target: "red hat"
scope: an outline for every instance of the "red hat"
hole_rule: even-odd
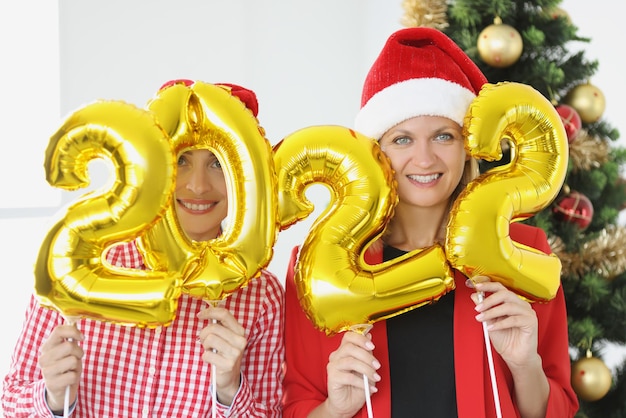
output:
[[[355,122],[355,130],[378,140],[390,128],[405,120],[421,115],[444,116],[462,125],[465,114],[469,106],[487,80],[480,70],[468,56],[452,40],[439,30],[426,27],[412,27],[399,30],[391,35],[368,73],[363,87],[361,107]]]
[[[258,103],[256,95],[253,91],[238,85],[229,83],[215,83],[215,85],[223,87],[230,91],[230,93],[240,99],[256,118],[258,114]],[[175,79],[167,82],[162,85],[159,90],[162,90],[173,85],[179,84],[183,84],[186,86],[190,86],[195,83],[193,80],[185,79]]]

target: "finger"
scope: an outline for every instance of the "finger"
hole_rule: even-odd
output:
[[[474,288],[478,291],[488,293],[495,293],[499,291],[506,290],[506,287],[502,283],[494,281],[483,281],[474,283]]]
[[[515,295],[493,294],[477,305],[476,305],[475,310],[480,313],[483,313],[487,319],[494,319],[498,317],[518,315],[526,315],[537,316],[528,302],[524,301]]]
[[[507,317],[501,317],[494,321],[487,321],[488,326],[490,331],[497,331],[509,329],[528,329],[534,326],[534,322],[531,317],[523,316],[509,316]]]
[[[76,372],[82,370],[82,366],[80,360],[73,356],[68,356],[58,361],[53,365],[51,365],[45,369],[45,373],[49,376],[63,376],[67,374],[71,374]]]
[[[490,277],[481,275],[476,275],[466,280],[466,286],[470,288],[474,288],[476,284],[491,281]]]
[[[43,368],[42,369],[42,374],[46,382],[46,386],[51,390],[57,390],[64,389],[66,386],[76,384],[78,383],[82,372],[82,365],[79,359],[70,355],[58,361],[53,365]]]
[[[373,374],[373,371],[363,363],[354,359],[343,358],[335,361],[330,361],[327,365],[327,371],[329,378],[333,380],[334,382],[357,387],[363,387],[363,375]]]
[[[338,350],[332,353],[329,357],[329,361],[328,366],[329,370],[335,370],[341,372],[346,372],[359,375],[365,374],[373,382],[380,380],[380,376],[375,372],[381,367],[380,363],[374,356],[371,351],[359,346],[349,343],[343,343]]]
[[[363,390],[364,388],[363,374],[358,374],[353,372],[342,370],[328,370],[328,378],[331,383],[332,387],[336,389],[340,389],[344,386],[349,386],[357,388]]]
[[[48,367],[51,365],[56,365],[60,362],[66,359],[70,359],[73,361],[80,363],[84,355],[84,350],[75,342],[65,341],[61,344],[56,346],[51,350],[43,351],[39,357],[38,362],[41,367]]]
[[[84,354],[83,350],[76,342],[65,340],[56,345],[51,343],[47,346],[43,346],[38,360],[40,367],[47,367],[56,363],[65,358],[70,357],[76,358],[79,362],[81,360]]]
[[[372,375],[380,367],[379,363],[374,356],[366,352],[360,351],[351,351],[350,353],[342,352],[337,352],[336,355],[329,358],[329,362],[335,369],[355,373]]]
[[[236,359],[224,356],[222,352],[207,350],[202,354],[202,358],[205,362],[215,366],[219,371],[223,372],[228,371],[232,371],[237,363]]]
[[[205,350],[202,355],[202,359],[206,362],[216,366],[216,367],[221,373],[230,372],[234,372],[238,373],[240,369],[241,358],[243,357],[243,350],[237,350],[229,347],[219,350],[213,349]]]
[[[477,310],[479,313],[476,318],[482,321],[498,321],[508,317],[525,317],[532,320],[536,319],[536,312],[528,305],[524,305],[524,302],[520,303],[514,302],[506,302],[489,308],[485,308],[481,306],[477,306]]]
[[[198,318],[203,319],[211,319],[215,320],[226,321],[228,317],[232,317],[232,315],[226,308],[209,306],[202,310],[198,314]]]
[[[381,380],[380,375],[375,371],[373,367],[368,366],[364,363],[358,362],[348,365],[341,361],[342,362],[329,363],[327,366],[327,371],[329,378],[329,382],[332,381],[334,385],[347,385],[363,389],[364,387],[364,381],[363,376],[367,376],[368,385],[371,388],[375,388],[375,383]]]
[[[490,282],[488,283],[480,283],[476,285],[477,294],[471,298],[475,301],[484,305],[485,308],[494,306],[505,302],[520,303],[525,303],[519,296],[500,283],[494,282]]]
[[[202,346],[206,352],[216,352],[223,357],[237,360],[241,357],[247,345],[247,340],[245,335],[241,335],[225,327],[220,323],[211,323],[202,330],[199,337]],[[211,358],[211,355],[204,360]]]
[[[235,358],[240,357],[246,345],[246,338],[239,336],[235,336],[225,337],[224,335],[214,334],[210,334],[204,341],[203,346],[206,351],[213,351],[219,353],[221,356],[229,358]]]
[[[50,342],[54,344],[57,344],[63,341],[70,340],[79,341],[83,341],[84,337],[82,333],[73,325],[59,325],[52,331],[46,340],[46,342]]]
[[[532,310],[531,305],[512,292],[507,290],[503,290],[495,293],[488,294],[475,308],[477,312],[484,312],[499,307],[503,306],[507,309],[511,309],[515,307],[522,310]]]
[[[203,310],[198,314],[198,318],[210,320],[214,322],[218,322],[235,333],[237,335],[244,335],[245,331],[244,327],[240,324],[234,316],[227,309],[219,307],[210,307]]]
[[[372,351],[375,347],[371,339],[371,335],[367,334],[365,335],[357,332],[349,331],[345,332],[340,345],[354,345],[360,347],[369,351]]]

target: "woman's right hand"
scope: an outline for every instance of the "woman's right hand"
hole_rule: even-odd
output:
[[[42,372],[46,388],[47,404],[52,411],[63,411],[66,387],[70,385],[70,405],[76,400],[77,392],[82,370],[83,349],[76,343],[84,338],[81,332],[74,325],[58,325],[50,334],[41,347],[38,364]]]
[[[375,382],[379,381],[380,377],[376,371],[381,366],[373,354],[374,345],[369,336],[350,331],[345,333],[337,350],[330,354],[327,369],[328,379],[327,383],[328,397],[324,404],[324,417],[353,417],[365,404],[364,382],[363,375],[367,376],[370,383],[370,393],[376,393]]]

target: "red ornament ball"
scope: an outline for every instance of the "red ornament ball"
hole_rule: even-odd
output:
[[[573,142],[577,134],[582,126],[582,121],[580,116],[578,112],[571,106],[564,104],[562,104],[558,106],[557,105],[556,109],[562,120],[567,136],[569,145]]]
[[[554,207],[553,212],[558,220],[576,224],[581,230],[587,229],[592,220],[594,211],[592,203],[587,197],[580,193],[574,191],[569,194],[558,201],[557,205]]]

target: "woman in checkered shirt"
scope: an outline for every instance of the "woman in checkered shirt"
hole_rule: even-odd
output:
[[[70,412],[73,417],[210,417],[213,410],[211,387],[211,365],[216,366],[216,412],[218,417],[281,417],[281,384],[284,353],[283,326],[284,295],[282,285],[274,275],[264,270],[260,275],[232,294],[218,307],[210,307],[202,300],[183,293],[180,297],[175,319],[166,327],[133,327],[81,318],[74,326],[65,324],[61,315],[54,310],[40,306],[35,297],[31,298],[23,328],[16,345],[10,370],[5,378],[2,399],[5,415],[13,417],[50,417],[63,415],[65,389],[70,386]],[[228,205],[226,183],[220,163],[214,154],[206,149],[190,149],[179,154],[175,195],[176,210],[181,227],[192,240],[205,241],[219,236]],[[112,265],[138,269],[147,269],[134,241],[114,247],[106,256]],[[257,111],[256,96],[252,91],[229,84],[227,90],[240,99],[256,117]],[[163,86],[182,83],[189,87],[194,83],[180,80]]]

